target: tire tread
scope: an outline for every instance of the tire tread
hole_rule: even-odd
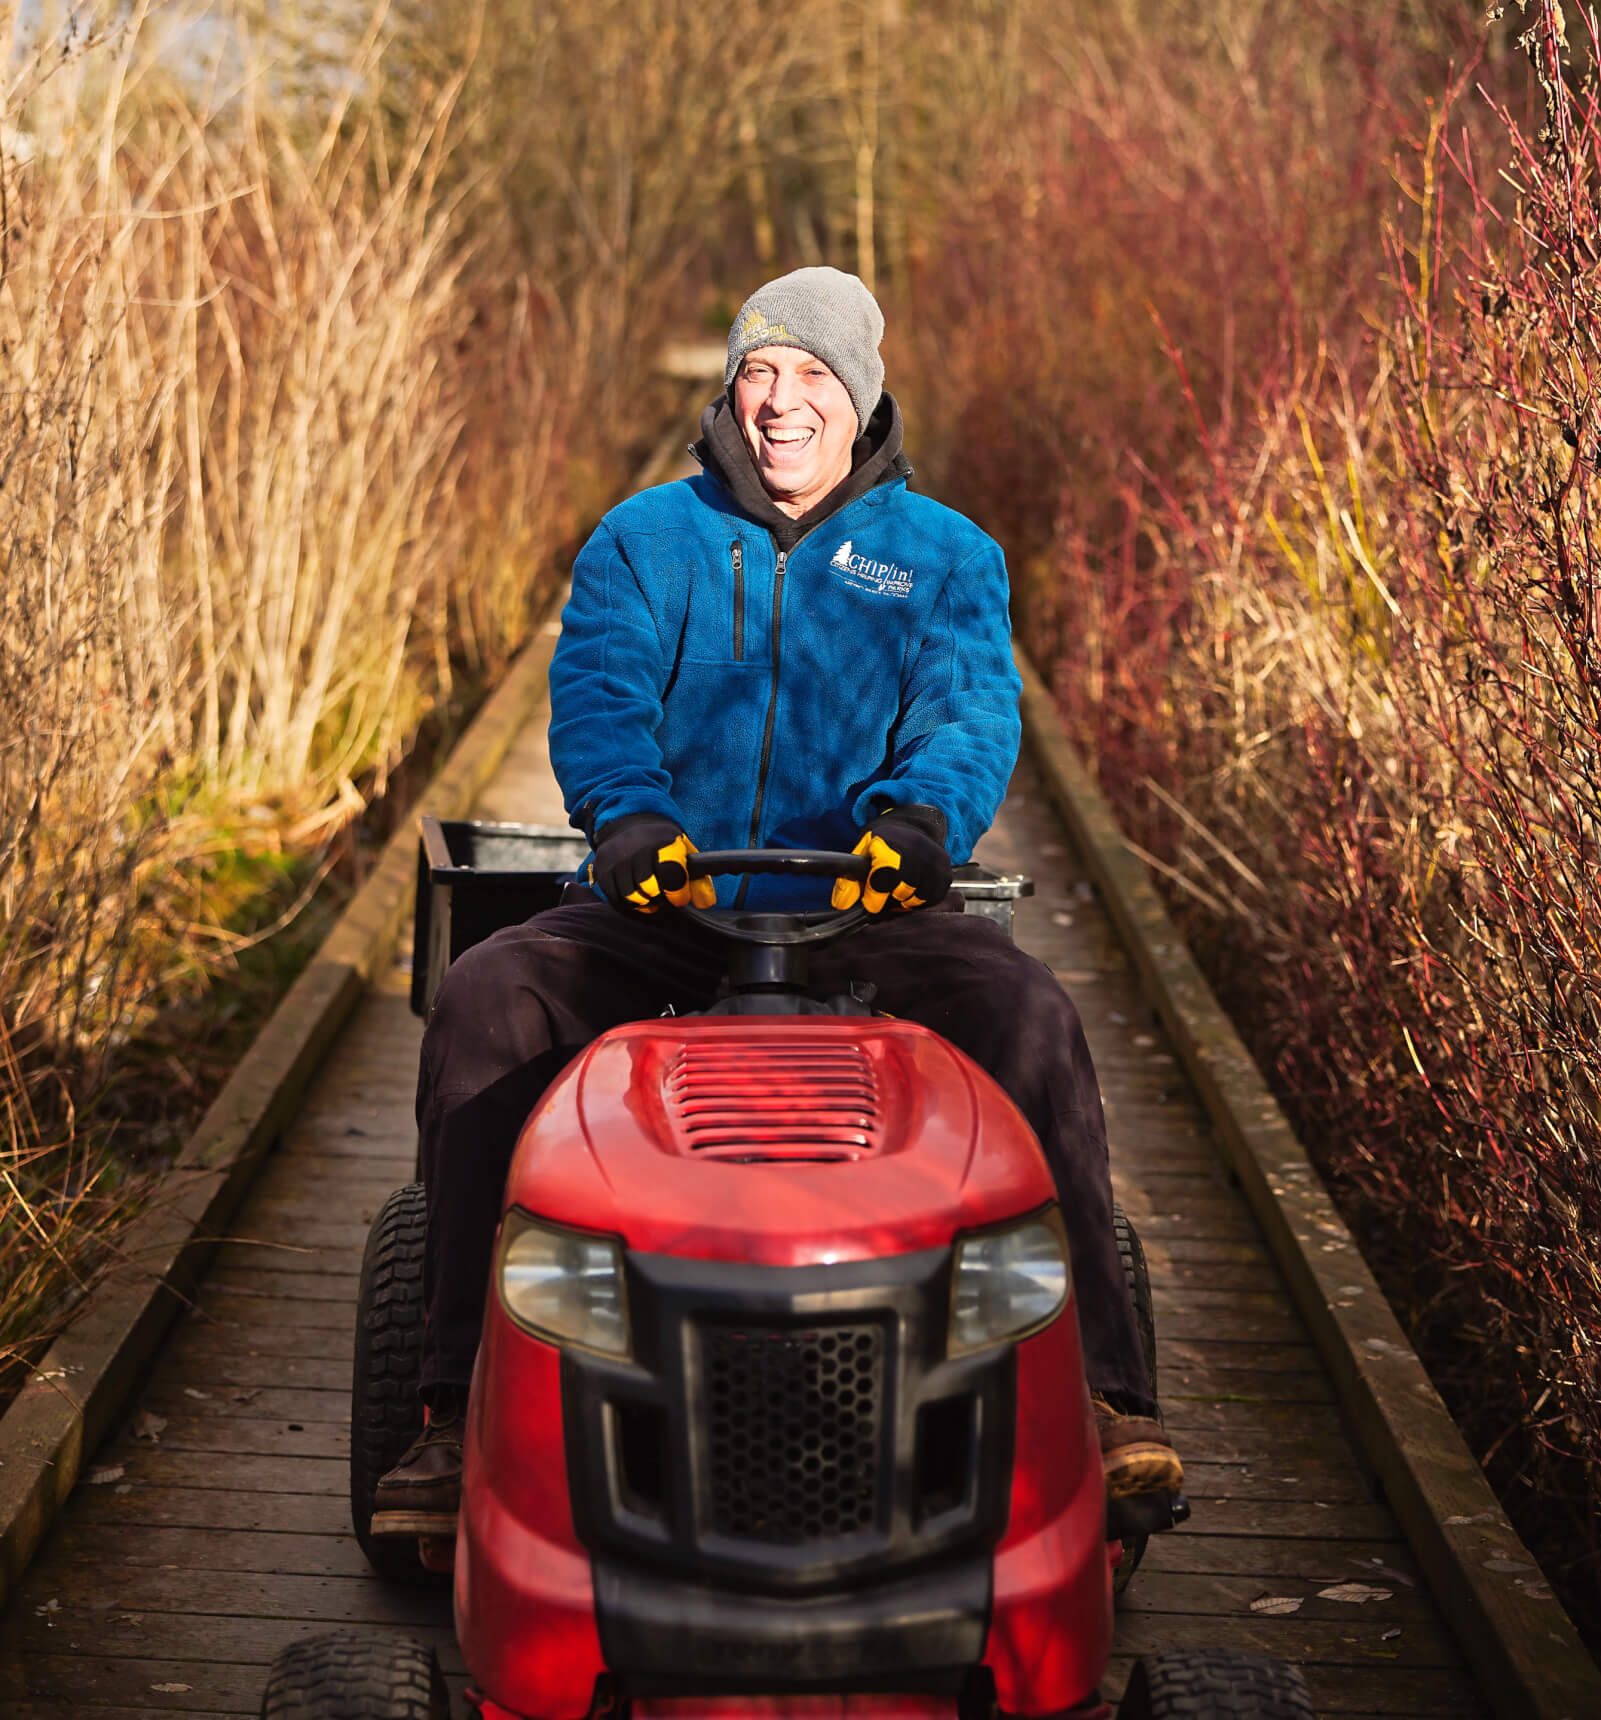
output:
[[[298,1640],[282,1650],[273,1664],[260,1708],[260,1720],[449,1720],[449,1697],[435,1651],[416,1640],[341,1632]]]
[[[353,1530],[365,1556],[378,1574],[397,1581],[423,1582],[428,1578],[412,1541],[370,1535],[370,1522],[378,1480],[397,1464],[422,1427],[418,1390],[424,1320],[423,1273],[426,1209],[422,1184],[413,1182],[393,1191],[373,1221],[363,1257],[358,1298],[351,1397],[350,1492]]]
[[[1265,1657],[1226,1648],[1192,1648],[1144,1657],[1134,1665],[1116,1720],[1317,1720],[1305,1680],[1297,1667]]]

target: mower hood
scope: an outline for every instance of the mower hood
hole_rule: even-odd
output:
[[[633,1023],[600,1037],[553,1083],[524,1127],[508,1181],[506,1202],[560,1224],[619,1236],[635,1251],[796,1267],[866,1259],[948,1245],[957,1232],[1003,1221],[1046,1204],[1055,1193],[1036,1139],[1016,1107],[978,1067],[924,1026],[882,1018],[713,1017]]]

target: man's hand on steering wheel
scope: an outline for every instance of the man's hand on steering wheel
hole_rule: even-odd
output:
[[[945,846],[946,816],[937,808],[923,803],[895,806],[871,820],[853,852],[868,855],[871,870],[865,885],[842,878],[834,883],[830,904],[838,910],[854,906],[858,900],[871,916],[891,906],[896,910],[911,910],[937,903],[949,893],[953,865]]]
[[[657,814],[645,813],[621,816],[596,832],[589,876],[591,881],[617,909],[648,914],[656,912],[664,901],[674,907],[694,906],[708,910],[716,905],[715,885],[710,878],[689,879],[686,862],[697,850],[688,837],[672,820]]]

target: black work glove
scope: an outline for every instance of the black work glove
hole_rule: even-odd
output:
[[[945,847],[946,818],[938,808],[924,804],[898,805],[872,819],[853,852],[868,855],[871,869],[865,887],[849,879],[836,880],[830,902],[835,909],[850,908],[860,899],[868,914],[877,914],[891,904],[898,910],[911,910],[939,902],[950,891],[953,864]]]
[[[711,878],[689,879],[686,858],[697,851],[685,833],[670,819],[657,814],[643,813],[620,817],[596,832],[588,878],[615,907],[647,914],[655,912],[664,901],[673,906],[715,907],[715,886]]]

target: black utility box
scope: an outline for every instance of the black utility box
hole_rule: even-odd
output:
[[[517,924],[558,903],[564,886],[590,852],[584,836],[565,826],[537,826],[442,819],[429,815],[420,820],[410,1002],[414,1014],[425,1015],[447,967],[466,949],[502,927]]]

